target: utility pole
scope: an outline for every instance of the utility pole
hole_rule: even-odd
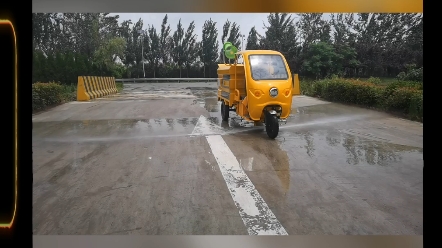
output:
[[[205,77],[205,54],[204,43],[203,38],[205,37],[202,37],[202,42],[201,40],[202,44],[201,42],[202,46],[203,61],[203,69],[204,79]]]
[[[142,56],[141,56],[143,71],[143,78],[145,78],[145,74],[144,61],[144,33],[145,35],[144,29],[143,31],[142,29],[137,32],[139,33],[141,37],[142,51],[141,50]]]

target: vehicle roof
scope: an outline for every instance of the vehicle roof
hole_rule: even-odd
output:
[[[281,55],[281,53],[277,51],[271,50],[243,50],[245,51],[240,51],[235,54],[246,56],[246,55],[259,54],[270,54]]]

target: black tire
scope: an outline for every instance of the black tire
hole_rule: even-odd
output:
[[[279,132],[279,123],[278,118],[274,115],[269,114],[271,113],[266,113],[265,126],[266,124],[266,132],[269,138],[274,139],[276,138]]]
[[[229,118],[229,115],[230,109],[228,105],[227,106],[223,100],[221,106],[221,111],[222,121],[223,121],[227,122]]]

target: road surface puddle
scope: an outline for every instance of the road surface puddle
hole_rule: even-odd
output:
[[[323,160],[324,163],[337,163],[357,166],[374,165],[387,166],[394,163],[402,163],[404,160],[409,161],[414,161],[421,164],[423,160],[423,148],[401,145],[363,137],[342,132],[335,129],[329,129],[327,130],[314,130],[289,133],[282,133],[278,140],[281,146],[284,150],[291,151],[302,156],[307,156],[309,159],[317,161],[317,159]]]
[[[239,163],[241,167],[244,171],[253,171],[253,165],[254,157],[249,157],[251,158],[239,159]]]

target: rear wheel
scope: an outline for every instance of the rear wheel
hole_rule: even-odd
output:
[[[274,139],[276,138],[279,132],[279,122],[277,117],[276,116],[269,113],[266,113],[265,125],[266,127],[266,132],[269,138]]]
[[[228,105],[226,105],[224,101],[222,101],[221,108],[221,112],[222,120],[224,121],[228,121],[229,117],[229,113],[230,109]]]

